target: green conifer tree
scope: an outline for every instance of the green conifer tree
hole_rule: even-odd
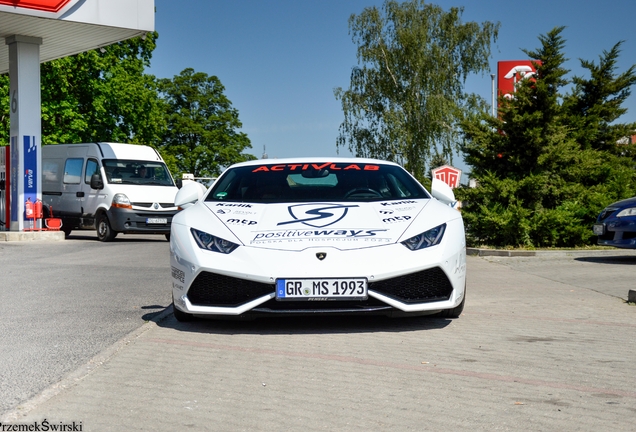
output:
[[[465,139],[462,147],[468,164],[472,167],[472,176],[480,185],[476,188],[461,188],[456,194],[463,202],[463,211],[470,242],[495,246],[568,247],[590,244],[593,236],[591,226],[598,212],[612,201],[634,195],[636,191],[636,176],[631,159],[616,153],[615,146],[594,145],[581,138],[577,127],[586,123],[590,129],[601,127],[612,115],[585,118],[580,108],[586,104],[595,109],[608,101],[603,98],[589,98],[589,88],[584,85],[587,81],[576,78],[574,91],[568,95],[561,93],[568,82],[563,51],[565,41],[561,35],[564,27],[558,27],[539,38],[542,46],[535,51],[523,51],[532,59],[537,60],[537,73],[533,78],[520,81],[513,99],[500,98],[499,118],[493,118],[484,110],[479,114],[468,118],[462,123]],[[631,70],[615,79],[612,69],[606,79],[614,85],[608,94],[624,94],[633,83],[628,77],[634,74]],[[607,128],[606,139],[622,129]]]

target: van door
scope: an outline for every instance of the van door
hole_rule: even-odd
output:
[[[84,216],[92,218],[95,216],[98,207],[105,197],[104,190],[100,190],[92,189],[90,185],[92,176],[94,174],[99,174],[101,178],[101,169],[96,158],[88,158],[86,162],[86,166],[84,174],[83,190],[85,191],[85,195],[83,205]]]
[[[64,172],[62,182],[62,194],[60,208],[57,213],[54,207],[53,212],[62,216],[80,217],[82,213],[82,204],[85,193],[82,189],[82,177],[84,162],[84,158],[75,158],[71,157],[66,159],[64,168]]]

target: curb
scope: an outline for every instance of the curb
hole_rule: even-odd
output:
[[[636,250],[614,249],[584,250],[504,250],[490,249],[470,248],[466,247],[466,254],[469,256],[477,256],[484,257],[488,256],[503,257],[528,257],[543,256],[547,257],[552,256],[572,257],[583,256],[609,256],[624,255],[636,257]]]
[[[37,241],[65,241],[65,233],[61,231],[0,231],[0,242],[14,242]]]

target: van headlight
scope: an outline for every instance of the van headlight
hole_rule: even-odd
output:
[[[115,207],[119,208],[132,209],[132,207],[131,203],[129,199],[126,195],[121,193],[118,193],[113,196],[112,206]]]
[[[402,242],[406,247],[413,251],[422,249],[439,244],[441,241],[446,227],[445,223],[410,238]]]

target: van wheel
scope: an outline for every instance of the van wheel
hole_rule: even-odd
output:
[[[61,230],[64,232],[65,236],[65,238],[68,238],[71,232],[72,232],[72,228],[69,226],[65,226],[67,225],[62,224]]]
[[[108,220],[107,214],[101,214],[98,218],[97,222],[97,226],[96,230],[98,239],[103,242],[110,242],[116,237],[117,233],[113,231]]]

